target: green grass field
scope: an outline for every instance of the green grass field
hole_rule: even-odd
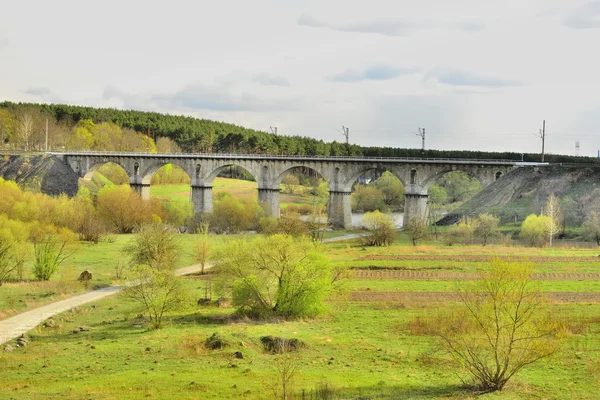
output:
[[[213,196],[223,192],[229,192],[234,197],[241,199],[257,199],[258,195],[257,191],[258,185],[254,182],[219,177],[214,179],[213,184]],[[151,185],[151,196],[166,201],[189,201],[190,195],[190,185]],[[296,205],[307,204],[311,204],[311,197],[309,196],[284,194],[283,192],[280,196],[280,207],[285,208],[292,204]]]
[[[570,331],[559,353],[518,373],[503,392],[478,396],[461,388],[461,380],[437,357],[435,338],[420,332],[413,324],[416,318],[426,319],[453,306],[453,302],[378,301],[350,301],[346,298],[331,299],[327,316],[316,320],[262,322],[235,318],[232,309],[195,305],[194,300],[204,296],[205,280],[186,278],[190,296],[190,308],[170,317],[164,330],[148,331],[138,325],[140,308],[120,296],[97,302],[97,308],[83,307],[56,317],[57,326],[53,328],[38,327],[30,333],[31,341],[27,347],[0,355],[0,398],[31,399],[59,398],[64,399],[140,399],[150,397],[165,399],[229,398],[272,399],[271,388],[277,380],[276,357],[265,352],[260,343],[260,336],[273,335],[302,339],[308,346],[294,354],[298,371],[294,385],[296,399],[325,383],[336,389],[336,398],[485,399],[596,399],[600,383],[600,302],[551,302],[551,311],[566,323]],[[536,273],[598,273],[597,249],[563,248],[559,249],[491,246],[446,246],[433,241],[414,247],[402,233],[392,247],[365,248],[350,241],[323,245],[331,262],[378,274],[382,269],[368,269],[373,266],[401,271],[468,274],[489,268],[486,259],[498,256],[529,259]],[[384,291],[392,293],[451,292],[469,281],[443,280],[348,278],[347,286],[351,293]],[[106,283],[110,281],[114,260],[130,236],[119,236],[114,242],[86,246],[71,263],[73,269],[88,264]],[[600,279],[537,280],[544,292],[600,292]],[[230,343],[223,350],[207,350],[203,341],[216,331]],[[189,250],[195,240],[194,235],[181,235],[182,245]],[[71,333],[80,326],[90,327],[89,331]],[[193,263],[191,256],[185,256],[180,264]],[[235,351],[242,351],[243,359],[234,358]],[[69,272],[65,271],[60,279],[68,281]]]

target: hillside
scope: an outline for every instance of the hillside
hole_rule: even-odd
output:
[[[46,117],[51,119],[52,131],[61,131],[60,138],[50,144],[56,149],[61,149],[68,135],[73,133],[75,124],[83,120],[90,120],[97,124],[107,122],[141,133],[155,141],[162,137],[170,138],[178,144],[184,152],[204,152],[302,155],[393,157],[458,158],[481,159],[502,159],[521,160],[522,154],[513,152],[494,152],[455,150],[428,150],[384,147],[369,147],[352,144],[348,145],[336,141],[330,142],[303,136],[291,136],[279,135],[247,128],[224,122],[151,112],[88,107],[58,104],[47,104],[0,102],[0,111],[4,111],[5,115],[0,114],[0,139],[7,138],[13,149],[18,145],[18,140],[12,140],[18,130],[16,126],[24,114],[28,114],[36,127],[35,131],[42,132]],[[551,162],[566,162],[589,163],[597,162],[596,158],[548,154],[545,160]],[[523,155],[523,161],[539,161],[540,156],[536,153],[527,153]],[[80,150],[95,150],[94,145]]]
[[[52,195],[66,194],[72,196],[76,194],[78,189],[78,177],[71,169],[55,157],[38,154],[0,154],[0,177],[6,180],[11,180],[15,181],[23,188],[33,192],[40,192]]]
[[[600,208],[600,167],[564,166],[535,167],[529,166],[515,169],[501,179],[488,186],[441,221],[441,225],[455,222],[462,216],[477,215],[483,213],[491,213],[501,217],[503,223],[514,222],[515,216],[519,223],[528,215],[534,213],[539,214],[549,194],[553,193],[562,199],[573,219],[580,220],[591,210]]]

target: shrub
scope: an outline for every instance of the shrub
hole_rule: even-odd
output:
[[[474,235],[482,240],[482,246],[485,246],[490,238],[496,236],[498,227],[500,221],[499,218],[489,214],[481,214],[476,220],[474,224]]]
[[[427,222],[425,218],[417,217],[413,217],[405,227],[405,231],[407,232],[410,239],[411,239],[413,246],[416,246],[419,241],[428,237],[429,237],[429,233],[428,226]]]
[[[363,225],[369,232],[369,234],[361,238],[362,243],[367,246],[390,246],[394,241],[397,234],[397,230],[390,215],[384,214],[378,211],[374,211],[372,212],[367,212],[363,217],[362,221]]]
[[[294,238],[288,235],[278,234],[253,240],[235,240],[222,247],[215,258],[217,262],[217,276],[220,290],[225,297],[230,297],[240,313],[255,317],[266,317],[270,315],[277,315],[285,317],[316,317],[325,311],[325,300],[333,290],[333,278],[330,266],[321,249],[307,237]]]
[[[258,223],[263,213],[263,209],[258,204],[255,200],[242,200],[234,198],[229,195],[224,195],[214,202],[213,208],[213,212],[207,216],[207,220],[212,231],[219,234],[224,233],[237,233],[258,227]]]
[[[451,246],[455,244],[466,244],[470,242],[473,236],[473,225],[465,220],[461,220],[458,224],[451,226],[447,233],[444,236],[445,241],[448,246]]]
[[[548,237],[548,226],[550,225],[550,221],[549,217],[543,215],[539,216],[533,214],[528,216],[522,224],[521,228],[520,237],[525,243],[531,246],[541,247],[546,244]]]
[[[366,185],[359,185],[351,195],[351,203],[353,211],[364,212],[371,212],[377,210],[384,211],[388,208],[383,199],[383,192],[378,188],[372,185],[364,186]]]

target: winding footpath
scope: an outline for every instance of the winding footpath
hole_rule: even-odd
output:
[[[55,315],[88,303],[97,301],[109,296],[115,295],[123,290],[123,286],[110,286],[75,296],[27,311],[1,321],[0,322],[0,345],[5,343],[31,330],[47,319]],[[175,275],[180,276],[192,274],[201,271],[201,265],[197,264],[175,270]],[[126,285],[132,285],[136,283],[134,281],[123,284]],[[206,265],[205,270],[209,269],[212,266]]]
[[[96,290],[72,297],[30,310],[0,321],[0,345],[18,337],[23,334],[33,329],[44,321],[53,316],[84,304],[97,301],[109,296],[115,295],[123,290],[123,286],[110,286],[108,287]],[[192,274],[201,271],[201,264],[197,264],[175,270],[175,275],[182,276]],[[352,234],[324,240],[323,243],[354,239],[359,237],[363,234]],[[134,285],[135,281],[130,281],[123,285]],[[205,270],[211,269],[212,265],[206,265]]]

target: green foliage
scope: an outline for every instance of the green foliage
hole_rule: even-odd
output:
[[[478,238],[482,241],[482,245],[485,246],[490,238],[496,236],[498,233],[498,228],[500,219],[492,215],[488,214],[481,214],[474,222],[474,236]]]
[[[582,226],[582,234],[587,240],[594,241],[600,246],[600,213],[595,211],[591,211],[587,216]]]
[[[408,235],[414,247],[417,245],[419,241],[425,239],[429,237],[429,232],[427,220],[424,218],[414,216],[404,228]]]
[[[429,203],[436,205],[440,205],[445,204],[448,197],[448,196],[445,190],[439,186],[435,184],[432,184],[429,188],[428,195],[428,199]]]
[[[18,271],[22,269],[27,256],[27,252],[23,236],[23,223],[7,219],[4,215],[0,215],[0,286],[8,279],[13,278]]]
[[[371,185],[359,185],[351,195],[351,203],[353,211],[362,212],[369,212],[377,210],[386,211],[388,208],[383,199],[383,192],[375,186]]]
[[[450,203],[461,202],[467,201],[480,191],[482,190],[482,186],[477,179],[471,177],[466,173],[458,171],[452,171],[442,176],[436,183],[440,188],[444,189],[447,195],[446,201]]]
[[[237,233],[252,229],[258,226],[258,222],[263,213],[263,210],[256,201],[241,200],[233,197],[228,193],[224,192],[214,201],[212,214],[207,216],[207,220],[212,231],[219,234],[224,233]]]
[[[150,329],[158,329],[162,327],[163,318],[166,313],[184,308],[189,302],[184,286],[180,279],[174,275],[173,270],[181,251],[176,241],[175,235],[169,226],[161,224],[151,224],[142,226],[139,233],[129,245],[124,248],[124,253],[130,257],[131,272],[135,278],[135,284],[126,287],[124,293],[125,297],[134,301],[144,308],[150,319]]]
[[[466,220],[462,220],[457,224],[451,226],[444,236],[445,242],[449,247],[455,244],[462,244],[460,245],[468,244],[472,240],[474,231],[474,227],[472,223]]]
[[[47,234],[33,240],[34,250],[34,261],[32,271],[36,279],[42,281],[48,281],[58,270],[61,264],[69,257],[73,254],[69,247],[74,240],[72,233],[66,230],[61,230],[63,231],[51,234]]]
[[[525,243],[531,246],[542,247],[547,243],[548,236],[548,227],[550,223],[550,218],[544,215],[538,216],[534,214],[528,216],[522,224],[521,228],[520,237]]]
[[[87,119],[97,124],[106,123],[114,123],[122,129],[124,137],[127,131],[143,132],[146,139],[139,138],[134,145],[129,141],[121,141],[114,150],[133,151],[132,147],[144,148],[152,152],[157,151],[150,137],[172,139],[185,152],[228,152],[303,155],[397,157],[456,158],[487,159],[506,159],[521,161],[522,153],[500,152],[458,151],[407,149],[388,147],[364,147],[351,144],[348,149],[345,144],[334,141],[329,143],[308,137],[277,135],[245,128],[231,124],[183,116],[168,115],[159,113],[76,106],[60,104],[44,104],[0,102],[0,108],[9,112],[14,120],[17,113],[23,110],[49,116],[57,126],[68,125]],[[545,155],[548,162],[595,162],[595,158],[558,155]],[[523,154],[524,161],[539,161],[539,153]],[[10,142],[23,148],[21,143],[16,140],[15,135],[10,135]],[[59,141],[51,143],[56,150],[64,144]],[[40,143],[38,139],[36,146]]]
[[[401,209],[404,205],[404,188],[400,180],[390,172],[386,171],[379,178],[372,183],[376,187],[382,192],[382,199],[388,208],[395,209]]]
[[[297,175],[293,173],[289,173],[284,176],[282,183],[284,193],[287,193],[293,195],[297,194],[298,191],[301,190],[299,179]]]
[[[271,218],[260,218],[259,226],[261,232],[268,235],[281,234],[289,235],[294,237],[303,236],[307,236],[310,234],[309,227],[309,223],[301,220],[299,214],[295,213],[287,213],[282,215],[281,215],[279,219]]]
[[[265,317],[271,315],[277,315],[291,318],[300,317],[315,317],[322,314],[326,309],[325,300],[333,290],[333,282],[332,271],[321,249],[307,237],[294,238],[288,235],[278,234],[250,241],[240,240],[232,241],[219,250],[217,257],[217,270],[221,291],[232,296],[233,303],[241,313],[256,317]]]
[[[390,246],[394,241],[396,239],[397,231],[391,216],[387,214],[384,214],[378,211],[371,212],[368,212],[363,216],[362,221],[363,226],[369,231],[369,234],[361,238],[362,243],[367,246]]]
[[[552,316],[541,293],[531,280],[531,266],[497,260],[491,263],[491,271],[482,274],[479,280],[460,292],[463,307],[454,315],[441,317],[435,328],[442,345],[450,356],[451,362],[462,372],[469,374],[475,381],[478,389],[486,392],[502,390],[507,382],[517,373],[527,366],[553,354],[559,347],[562,328]]]

